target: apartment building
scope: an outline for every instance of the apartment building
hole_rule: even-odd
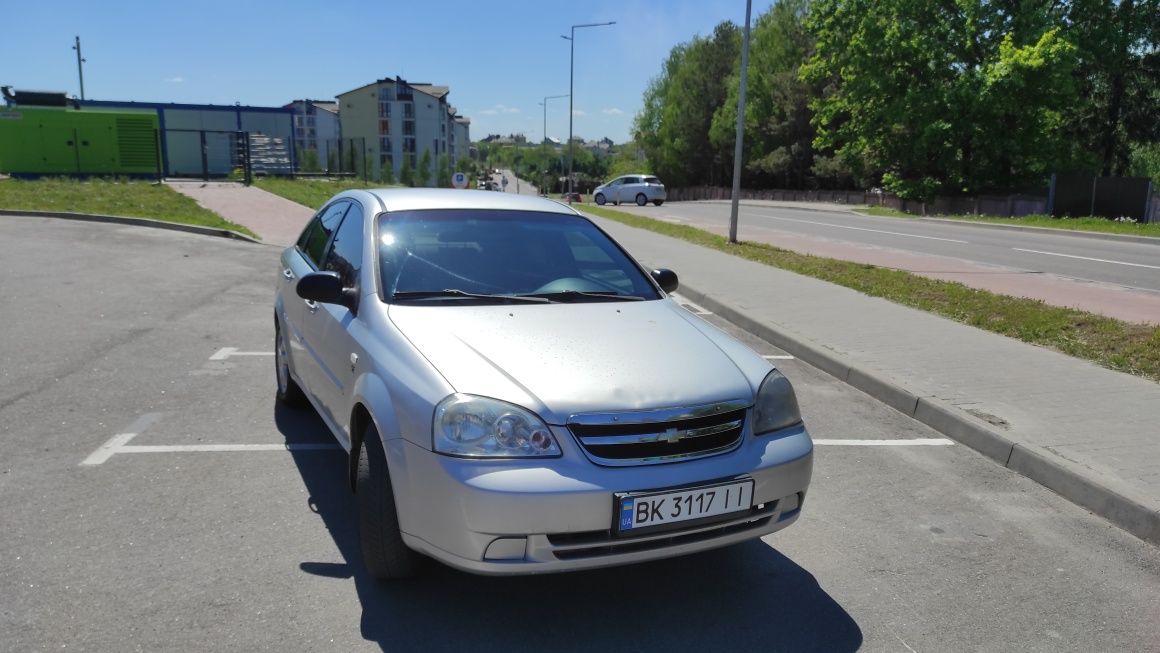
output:
[[[293,101],[283,106],[293,111],[294,142],[300,170],[306,172],[326,171],[338,165],[335,159],[339,150],[338,142],[341,136],[337,102],[331,101],[313,100],[305,99]]]
[[[404,159],[409,158],[412,168],[417,170],[423,152],[430,151],[432,163],[430,185],[435,181],[435,167],[440,155],[446,154],[454,161],[467,154],[466,145],[469,141],[468,122],[456,129],[458,115],[448,103],[449,87],[429,84],[409,83],[398,76],[393,79],[382,79],[338,95],[340,127],[343,139],[360,144],[363,149],[363,160],[372,178],[379,179],[384,177],[383,171],[389,167],[395,180],[399,178]]]

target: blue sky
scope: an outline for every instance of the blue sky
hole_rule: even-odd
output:
[[[410,81],[449,85],[451,103],[472,120],[472,139],[491,133],[522,132],[538,140],[543,130],[542,97],[568,93],[569,42],[561,37],[572,24],[617,21],[615,26],[577,30],[574,111],[574,134],[588,138],[610,137],[618,143],[627,140],[646,85],[658,73],[671,48],[699,34],[708,35],[720,20],[744,21],[745,0],[628,0],[465,2],[457,0],[356,2],[348,0],[321,2],[235,0],[196,2],[109,0],[12,2],[3,10],[4,28],[0,33],[0,86],[79,93],[73,38],[80,35],[84,57],[85,92],[88,99],[279,106],[297,98],[327,99],[377,79],[399,75]],[[568,98],[548,101],[548,135],[567,137]],[[754,17],[766,10],[771,2],[758,0],[752,9]]]

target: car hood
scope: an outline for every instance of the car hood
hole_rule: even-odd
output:
[[[725,351],[736,351],[736,343],[711,327],[694,324],[694,318],[669,299],[648,301],[534,305],[451,306],[391,305],[389,318],[457,392],[493,397],[528,407],[552,424],[563,424],[571,414],[696,405],[730,399],[751,400],[761,377],[751,380]]]

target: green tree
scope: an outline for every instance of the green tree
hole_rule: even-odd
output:
[[[416,182],[418,186],[426,187],[430,185],[431,177],[432,157],[430,149],[425,149],[419,161],[417,172],[417,178]]]
[[[1057,28],[1060,20],[1056,4],[1045,0],[1018,2],[992,2],[961,0],[933,5],[925,0],[815,0],[805,25],[816,36],[815,54],[802,69],[802,79],[825,90],[811,100],[816,148],[833,148],[843,163],[866,185],[881,180],[888,189],[907,197],[928,197],[937,193],[969,193],[1041,182],[1060,157],[1062,138],[1058,130],[1063,110],[1076,99],[1068,81],[1074,62],[1074,49]]]
[[[452,171],[449,157],[445,154],[440,154],[437,160],[436,167],[436,186],[440,188],[448,188],[452,186]]]
[[[394,185],[396,182],[394,175],[394,171],[393,160],[388,160],[381,165],[381,182],[385,185]]]
[[[414,168],[412,164],[412,155],[408,153],[404,153],[400,171],[400,183],[408,187],[416,187],[416,180]]]
[[[747,84],[744,152],[746,173],[742,180],[753,185],[798,188],[808,186],[807,179],[813,177],[815,129],[811,123],[813,113],[809,107],[810,100],[821,93],[820,84],[808,84],[800,78],[800,67],[813,55],[814,39],[804,25],[810,0],[781,0],[766,13],[758,17],[751,32],[749,71]],[[710,136],[714,146],[722,150],[731,150],[735,145],[739,78],[739,71],[729,76],[729,96],[714,115]]]
[[[661,74],[650,82],[643,99],[643,108],[634,121],[634,138],[644,150],[657,175],[673,186],[721,183],[730,176],[732,149],[716,146],[710,141],[710,130],[715,112],[726,101],[728,94],[727,80],[737,67],[740,51],[740,28],[726,20],[716,27],[711,37],[696,37],[690,42],[674,47],[665,62]]]
[[[1078,61],[1074,78],[1082,101],[1074,104],[1065,116],[1067,139],[1074,145],[1072,167],[1098,172],[1104,176],[1130,174],[1133,147],[1142,144],[1160,142],[1160,0],[1072,0],[1067,3],[1066,35],[1078,48]]]

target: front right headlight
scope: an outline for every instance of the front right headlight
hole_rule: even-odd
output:
[[[788,379],[774,368],[765,378],[759,387],[754,408],[754,435],[761,435],[800,423],[802,421],[795,393]]]

